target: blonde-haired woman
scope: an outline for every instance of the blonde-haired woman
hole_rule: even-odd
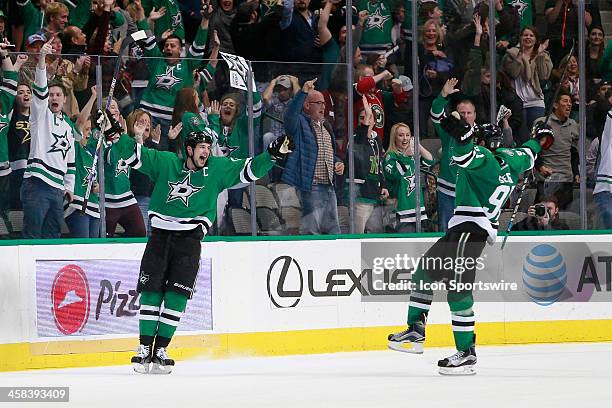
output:
[[[414,160],[414,140],[409,126],[404,123],[397,123],[391,128],[389,148],[386,154],[384,170],[387,184],[392,197],[397,197],[396,215],[397,219],[397,231],[401,233],[416,232],[415,189],[416,185],[415,178],[416,168]],[[434,163],[431,153],[420,144],[419,149],[421,157],[421,165],[428,167]],[[423,190],[421,187],[420,197],[421,226],[423,221],[428,219],[425,211]]]

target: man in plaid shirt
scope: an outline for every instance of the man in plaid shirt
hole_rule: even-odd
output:
[[[340,234],[338,217],[336,195],[334,187],[334,174],[341,175],[344,171],[344,164],[335,154],[335,138],[331,125],[324,120],[325,108],[325,101],[321,92],[315,90],[315,80],[305,82],[300,92],[291,100],[284,117],[285,130],[293,138],[295,145],[294,153],[288,157],[281,180],[298,188],[303,205],[302,234]]]

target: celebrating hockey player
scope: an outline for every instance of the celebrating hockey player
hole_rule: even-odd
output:
[[[146,148],[124,133],[111,148],[133,168],[149,176],[155,185],[151,198],[148,214],[151,220],[152,230],[141,263],[137,289],[140,294],[140,344],[137,355],[132,358],[133,369],[138,372],[170,373],[175,362],[168,357],[166,350],[177,327],[188,300],[193,294],[200,261],[200,242],[211,227],[216,218],[217,198],[220,192],[239,183],[249,183],[267,174],[277,159],[283,159],[292,150],[292,141],[285,135],[272,142],[266,151],[253,158],[240,159],[210,156],[210,151],[213,141],[212,131],[207,128],[201,132],[190,132],[185,139],[186,158],[182,159],[173,153]],[[104,135],[109,140],[117,139],[117,135],[123,133],[119,124],[111,123],[100,114],[99,123],[106,123]]]
[[[430,262],[429,259],[476,260],[481,254],[487,241],[491,246],[495,241],[501,209],[523,173],[533,167],[536,155],[543,149],[548,149],[553,142],[552,130],[545,123],[533,129],[532,140],[527,141],[521,148],[508,149],[500,148],[502,141],[502,131],[497,125],[470,126],[457,112],[442,118],[441,126],[452,138],[451,147],[452,159],[458,167],[456,191],[456,206],[446,234],[431,247],[424,256],[424,261],[411,277],[416,289],[411,292],[407,319],[408,329],[388,336],[389,347],[395,350],[413,353],[423,353],[426,319],[433,297],[433,292],[427,289],[427,283],[438,281],[472,283],[475,277],[475,264],[471,269],[465,261],[465,268],[461,270],[454,261],[452,269],[444,269],[440,262]],[[474,328],[473,295],[471,290],[455,291],[449,290],[447,297],[451,312],[453,332],[457,353],[438,362],[440,374],[457,375],[475,374],[476,357]],[[447,95],[457,92],[455,79],[451,79],[444,84]]]

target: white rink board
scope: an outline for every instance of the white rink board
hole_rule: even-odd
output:
[[[400,326],[405,320],[407,302],[380,303],[362,302],[359,291],[355,289],[350,296],[332,296],[314,297],[307,293],[307,271],[312,270],[314,288],[318,291],[323,290],[330,270],[338,269],[349,270],[358,275],[361,271],[360,247],[362,239],[339,239],[334,240],[245,241],[235,242],[203,242],[201,255],[212,259],[213,330],[204,333],[231,333],[283,331],[313,329],[389,326]],[[0,288],[0,343],[37,342],[36,311],[35,260],[68,260],[107,259],[125,259],[140,260],[145,244],[114,244],[10,246],[0,247],[3,279]],[[475,310],[479,322],[492,322],[611,319],[612,311],[608,303],[597,302],[583,303],[559,303],[544,307],[528,302],[524,303],[476,303]],[[267,279],[270,266],[279,256],[286,256],[296,260],[303,272],[303,291],[298,304],[291,308],[277,308],[268,295]],[[512,237],[513,242],[532,242],[536,239],[551,243],[578,240],[612,244],[612,235],[578,235],[574,236]],[[446,303],[433,303],[430,323],[448,323],[450,318]],[[340,282],[334,290],[349,290],[352,285],[350,277],[335,275]],[[389,239],[376,239],[375,242],[407,243],[418,239]],[[289,274],[286,289],[291,290],[290,280]],[[433,242],[435,238],[417,240]],[[293,301],[289,298],[276,300]]]

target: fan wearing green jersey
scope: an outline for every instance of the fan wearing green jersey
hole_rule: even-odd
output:
[[[161,38],[163,33],[169,30],[175,35],[184,41],[185,37],[185,32],[181,13],[179,9],[178,1],[174,0],[141,0],[141,3],[146,15],[151,19],[155,21],[153,31],[156,37]]]
[[[64,200],[64,218],[69,231],[72,238],[100,238],[100,227],[99,188],[97,174],[93,168],[94,154],[97,142],[96,138],[90,137],[92,133],[92,119],[91,115],[92,109],[97,100],[96,86],[92,86],[91,91],[91,96],[79,114],[75,125],[81,131],[82,139],[74,144],[75,152],[75,174],[74,197],[71,202]],[[85,210],[83,211],[84,198],[86,194],[89,177],[93,171],[95,176]]]
[[[449,116],[441,118],[441,126],[452,139],[451,144],[452,160],[456,163],[458,170],[456,190],[456,207],[447,233],[427,251],[412,278],[413,288],[411,292],[408,313],[408,329],[388,336],[389,347],[395,350],[412,353],[422,353],[427,316],[433,299],[433,292],[428,285],[433,282],[443,282],[448,289],[447,298],[451,312],[452,326],[457,353],[438,362],[439,372],[445,375],[468,375],[475,374],[476,357],[474,328],[475,318],[472,308],[474,301],[471,289],[459,290],[454,285],[474,283],[477,264],[482,263],[481,255],[487,242],[492,245],[496,238],[500,212],[522,174],[533,167],[536,156],[541,150],[549,148],[553,141],[552,129],[546,125],[536,127],[530,140],[521,147],[512,149],[500,148],[503,138],[501,130],[497,125],[471,126],[456,112]]]
[[[194,85],[194,72],[201,64],[208,36],[209,19],[204,16],[199,27],[193,43],[188,49],[185,58],[181,58],[181,52],[183,48],[183,39],[173,33],[167,37],[161,51],[153,35],[144,40],[142,47],[149,72],[149,84],[142,97],[140,104],[140,108],[150,113],[153,118],[153,126],[160,124],[162,129],[162,138],[160,142],[160,149],[168,150],[168,134],[177,92],[185,87],[190,87]],[[137,27],[143,31],[149,29],[143,7],[136,3]]]
[[[390,133],[390,145],[385,157],[384,174],[392,197],[397,198],[396,216],[397,220],[397,232],[407,233],[416,231],[416,167],[414,157],[414,140],[408,125],[400,122],[393,126]],[[421,167],[429,168],[434,162],[431,153],[421,145],[419,145]],[[421,187],[420,196],[420,220],[422,225],[427,219],[423,191]]]
[[[0,87],[0,215],[7,220],[6,213],[9,206],[9,200],[10,196],[9,191],[9,176],[11,169],[9,159],[9,150],[8,135],[9,131],[10,117],[17,92],[17,74],[15,71],[7,49],[7,43],[2,42],[0,45],[0,56],[2,63],[3,78]]]
[[[392,35],[393,22],[391,2],[384,0],[360,0],[357,4],[358,11],[368,11],[368,16],[359,45],[361,50],[362,54],[366,55],[374,53],[384,53],[393,46]]]
[[[152,230],[141,263],[137,289],[141,293],[140,326],[140,344],[137,355],[132,358],[134,370],[140,373],[148,373],[151,363],[153,372],[170,373],[175,363],[168,356],[166,350],[178,325],[188,300],[193,294],[200,262],[200,242],[210,229],[217,215],[217,197],[224,190],[239,183],[250,183],[267,174],[277,160],[283,159],[291,152],[292,144],[288,136],[282,136],[271,143],[266,151],[256,156],[242,159],[211,156],[212,133],[208,128],[201,132],[192,132],[185,137],[186,159],[179,158],[176,154],[147,148],[124,134],[112,147],[116,154],[134,169],[148,176],[154,184],[149,208]],[[111,139],[122,132],[118,123],[109,123],[105,129],[105,136]]]

